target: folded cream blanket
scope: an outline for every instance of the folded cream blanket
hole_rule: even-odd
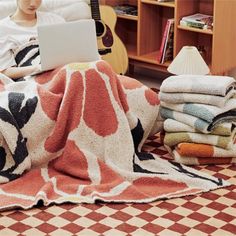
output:
[[[236,85],[235,81],[233,77],[223,76],[213,76],[191,75],[180,75],[178,76],[171,76],[164,80],[160,88],[161,93],[162,92],[175,93],[196,93],[225,96],[229,91],[233,90]]]
[[[234,129],[231,135],[232,136],[223,136],[208,134],[195,133],[187,132],[182,132],[170,133],[166,132],[165,135],[164,140],[164,144],[172,147],[180,143],[186,142],[191,143],[198,143],[214,145],[225,149],[232,149],[235,137],[236,129]]]
[[[199,133],[200,131],[188,125],[173,119],[166,119],[164,122],[164,130],[167,132],[186,132]],[[224,136],[230,136],[232,132],[234,124],[227,122],[224,123],[222,123],[214,127],[210,134],[212,134]]]
[[[235,95],[236,91],[236,90],[232,89],[224,96],[214,95],[205,94],[191,93],[186,93],[174,92],[172,93],[160,92],[159,95],[160,100],[167,103],[175,103],[173,104],[180,103],[196,103],[213,105],[219,107],[224,107],[226,103],[229,99]]]

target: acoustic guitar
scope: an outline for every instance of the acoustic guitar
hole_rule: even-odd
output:
[[[121,40],[117,35],[114,30],[116,25],[117,17],[115,12],[112,7],[106,6],[99,6],[98,0],[90,0],[92,17],[95,21],[96,25],[96,31],[98,44],[99,52],[103,60],[107,61],[112,67],[116,73],[121,74],[125,74],[127,70],[128,66],[128,58],[127,51],[124,45]]]

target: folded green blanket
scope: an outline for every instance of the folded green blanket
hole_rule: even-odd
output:
[[[229,99],[235,95],[236,91],[235,89],[231,90],[224,96],[214,95],[207,94],[189,93],[185,93],[175,92],[171,93],[163,92],[162,91],[159,93],[159,97],[162,102],[171,103],[175,103],[173,104],[180,103],[196,103],[212,105],[219,107],[224,107],[226,103]]]
[[[164,144],[169,146],[171,147],[183,142],[192,143],[210,144],[224,149],[231,149],[234,143],[236,130],[235,128],[230,136],[224,136],[209,134],[194,133],[188,132],[180,132],[170,133],[166,132],[165,135],[164,140]]]
[[[167,132],[190,132],[199,133],[200,131],[188,125],[173,119],[169,119],[169,118],[164,121],[164,130]],[[232,132],[234,126],[232,123],[226,122],[227,123],[222,123],[215,126],[211,132],[211,134],[226,136],[230,136]]]
[[[160,88],[161,93],[162,92],[175,93],[191,93],[217,95],[224,96],[236,86],[236,83],[234,78],[233,77],[223,76],[214,76],[192,75],[180,75],[178,76],[171,76],[165,79],[162,84]]]

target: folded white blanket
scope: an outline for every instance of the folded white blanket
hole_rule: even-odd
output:
[[[199,133],[200,131],[194,128],[193,127],[176,120],[168,118],[164,122],[164,130],[167,132],[190,132]],[[214,127],[210,134],[212,134],[224,136],[230,136],[233,128],[233,124],[228,122],[224,122],[226,123],[222,123]]]
[[[235,95],[236,91],[235,89],[231,90],[225,95],[227,96],[211,95],[207,94],[189,93],[182,93],[178,92],[172,93],[160,92],[159,95],[160,100],[164,102],[171,103],[175,103],[173,104],[180,103],[198,103],[212,105],[219,107],[224,107],[226,103],[229,99]]]
[[[164,80],[160,88],[160,91],[163,92],[173,93],[175,92],[180,93],[184,92],[185,93],[198,93],[224,96],[231,90],[236,86],[235,80],[233,77],[223,76],[212,76],[192,75],[181,75],[177,76],[171,76]]]

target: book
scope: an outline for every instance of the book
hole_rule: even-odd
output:
[[[198,13],[191,15],[182,17],[181,21],[183,25],[184,23],[192,27],[203,28],[212,28],[213,26],[213,16],[199,13]],[[181,22],[180,23],[181,25]]]
[[[168,19],[165,26],[164,32],[162,38],[161,44],[158,55],[157,56],[157,60],[160,64],[161,63],[164,51],[165,50],[167,45],[166,46],[167,41],[167,37],[169,33],[170,29],[172,23],[174,23],[174,19]]]
[[[166,40],[163,53],[161,60],[161,63],[165,63],[165,62],[173,59],[173,50],[174,34],[174,19],[170,19],[170,24]]]
[[[180,20],[180,25],[183,26],[192,27],[202,29],[207,29],[207,26],[197,22],[189,22],[184,20]]]

